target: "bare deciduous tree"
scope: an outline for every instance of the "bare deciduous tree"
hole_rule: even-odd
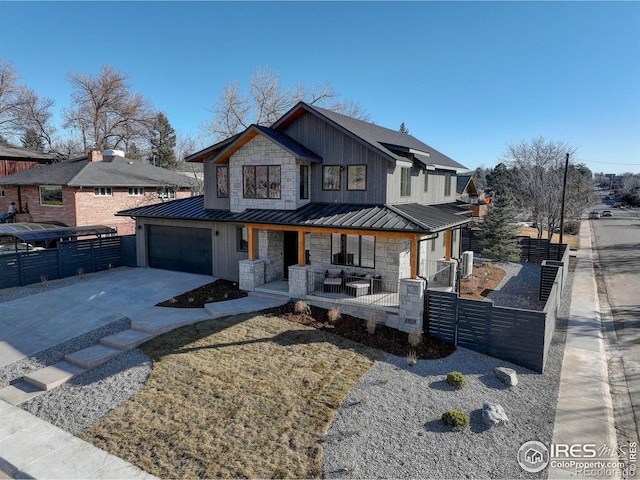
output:
[[[510,166],[511,187],[509,192],[512,196],[515,204],[519,207],[530,211],[538,230],[538,238],[541,238],[545,227],[550,238],[560,221],[561,199],[563,184],[565,157],[568,152],[571,158],[575,153],[576,149],[564,142],[547,140],[542,137],[537,137],[529,141],[523,140],[518,143],[508,145],[502,159]],[[568,183],[568,189],[572,188]]]
[[[115,148],[126,150],[130,142],[134,142],[138,145],[146,145],[149,128],[152,124],[155,114],[150,101],[144,98],[138,93],[130,91],[129,75],[118,71],[112,66],[103,66],[96,77],[86,74],[70,72],[67,76],[72,87],[71,106],[64,111],[65,127],[77,130],[81,136],[81,141],[85,151],[94,148],[101,150]]]
[[[213,120],[203,127],[205,134],[212,135],[217,140],[227,138],[240,132],[251,124],[269,126],[300,101],[328,109],[363,120],[368,120],[369,116],[357,102],[350,100],[340,100],[340,95],[336,93],[330,83],[317,82],[309,87],[299,83],[292,88],[282,86],[279,73],[275,73],[267,67],[258,67],[250,78],[248,93],[243,93],[237,81],[225,84],[222,93],[210,111],[213,115]]]
[[[15,133],[15,123],[16,115],[21,103],[25,87],[18,84],[19,75],[12,62],[4,61],[0,56],[0,135],[7,137],[12,137]]]

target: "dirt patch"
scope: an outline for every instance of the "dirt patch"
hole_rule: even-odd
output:
[[[479,299],[483,299],[495,289],[505,276],[505,271],[489,263],[474,263],[473,273],[470,278],[461,280],[461,290],[460,294],[462,298]]]
[[[238,283],[222,279],[220,279],[202,286],[180,295],[157,304],[156,306],[179,308],[203,308],[206,303],[212,303],[246,297],[247,293],[239,289]]]

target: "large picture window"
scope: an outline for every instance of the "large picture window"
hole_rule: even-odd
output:
[[[347,167],[347,190],[359,190],[363,191],[366,190],[366,165],[351,165]]]
[[[216,166],[216,174],[217,196],[219,198],[229,198],[229,186],[228,167],[226,164],[221,166]]]
[[[341,190],[341,167],[336,165],[327,165],[323,167],[323,173],[322,186],[323,190]]]
[[[243,194],[245,198],[276,199],[281,199],[281,166],[243,166]]]
[[[40,186],[40,201],[41,205],[54,206],[62,206],[63,204],[62,186],[51,186]]]
[[[403,167],[401,169],[401,175],[400,196],[411,196],[411,168]]]
[[[332,234],[332,248],[331,263],[337,265],[354,266],[368,268],[375,268],[375,236],[366,236],[339,234]]]

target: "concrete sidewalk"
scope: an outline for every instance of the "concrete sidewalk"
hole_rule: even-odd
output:
[[[589,221],[583,221],[580,230],[580,248],[577,254],[578,261],[575,273],[571,295],[571,303],[555,421],[552,443],[556,445],[595,444],[599,448],[605,446],[614,450],[617,442],[608,373],[607,360],[595,278],[593,267],[593,256]],[[575,468],[564,469],[549,467],[548,479],[585,478],[595,478],[587,473],[576,472]],[[551,460],[563,460],[590,461],[595,460],[590,458],[552,458]],[[609,461],[617,461],[618,457],[609,457]],[[620,478],[614,475],[606,478]],[[605,456],[598,453],[599,458]]]

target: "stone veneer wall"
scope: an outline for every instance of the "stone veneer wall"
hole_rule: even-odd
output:
[[[398,278],[410,276],[410,265],[409,261],[410,249],[410,241],[403,239],[380,237],[376,237],[375,250],[375,269],[350,266],[331,265],[331,234],[310,234],[310,263],[315,272],[323,272],[330,268],[341,268],[347,274],[354,272],[361,273],[380,274],[388,289],[392,291],[396,291]]]
[[[259,230],[258,235],[258,257],[265,262],[265,283],[282,279],[284,276],[283,268],[284,264],[284,233],[281,231],[265,230]]]
[[[230,157],[229,165],[230,187],[230,210],[235,213],[249,209],[271,209],[294,210],[308,203],[310,200],[301,200],[299,192],[300,184],[300,165],[308,162],[300,162],[292,155],[264,136],[258,135],[244,145]],[[281,166],[281,199],[252,199],[243,197],[243,179],[242,166],[265,165]]]

